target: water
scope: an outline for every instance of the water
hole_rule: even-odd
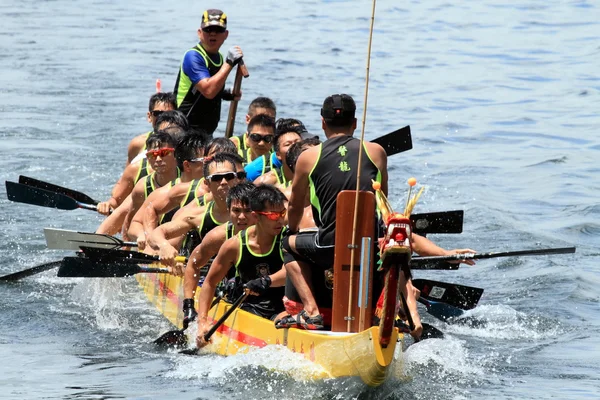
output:
[[[379,0],[377,7],[366,130],[368,139],[411,124],[415,149],[389,160],[394,205],[402,204],[407,177],[414,176],[427,188],[416,212],[465,209],[464,234],[435,237],[439,245],[484,251],[577,246],[576,255],[484,260],[474,267],[415,275],[486,288],[479,306],[463,324],[447,325],[424,314],[424,319],[446,332],[446,340],[429,340],[409,348],[404,356],[411,381],[395,380],[373,391],[350,380],[307,382],[297,379],[312,368],[293,356],[272,348],[225,360],[212,356],[193,358],[157,351],[149,343],[170,326],[148,305],[132,279],[91,281],[58,279],[51,272],[0,287],[0,398],[299,398],[343,399],[348,398],[596,398],[600,397],[599,279],[600,241],[599,171],[600,83],[597,73],[600,34],[598,5],[583,1],[392,2]],[[183,52],[193,45],[203,5],[188,1],[169,3],[89,1],[84,3],[61,1],[1,3],[0,102],[0,180],[16,180],[21,173],[79,190],[104,200],[125,163],[127,141],[148,129],[144,113],[158,77],[170,89]],[[245,2],[236,0],[209,5],[223,8],[229,16],[230,32],[226,45],[241,44],[251,77],[243,82],[244,96],[238,109],[244,111],[251,99],[263,94],[276,100],[279,115],[302,119],[312,133],[320,133],[319,106],[329,93],[352,93],[362,111],[370,3],[353,1]],[[93,231],[102,219],[90,211],[59,211],[8,202],[4,190],[0,195],[0,275],[59,258],[63,253],[44,249],[43,226]]]

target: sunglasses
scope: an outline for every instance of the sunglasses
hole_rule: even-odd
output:
[[[220,34],[218,33],[223,33],[227,30],[225,28],[216,26],[208,26],[210,27],[203,28],[202,31],[206,33],[215,33]]]
[[[152,110],[154,111],[150,111],[150,113],[153,117],[157,117],[164,113],[166,111],[158,110]]]
[[[287,213],[287,209],[283,209],[283,210],[279,212],[275,212],[273,211],[267,212],[255,211],[256,214],[262,215],[266,216],[269,220],[273,221],[277,221],[281,218],[285,218],[285,217]]]
[[[239,176],[243,173],[229,172],[225,172],[227,173],[219,173],[210,175],[206,177],[206,180],[208,180],[215,183],[220,182],[224,179],[229,182],[233,179],[237,178],[242,179],[244,179]],[[243,172],[245,179],[245,171],[244,174]]]
[[[249,133],[248,136],[251,140],[259,144],[262,140],[266,143],[272,143],[274,138],[274,135],[270,134],[266,135],[262,135],[257,133]]]
[[[174,148],[168,147],[164,147],[166,148],[161,148],[153,150],[150,150],[146,152],[146,157],[149,158],[153,157],[154,158],[159,156],[162,157],[168,156],[174,152]]]
[[[199,158],[194,158],[187,161],[194,163],[195,162],[199,162],[203,163],[205,161],[205,157],[197,157]]]

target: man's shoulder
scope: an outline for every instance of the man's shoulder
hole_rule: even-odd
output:
[[[188,49],[184,55],[183,60],[184,67],[185,65],[194,64],[201,64],[205,66],[206,66],[206,61],[203,55],[197,50],[193,48],[189,49],[189,51]]]

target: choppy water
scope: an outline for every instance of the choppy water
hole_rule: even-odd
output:
[[[464,234],[435,238],[445,247],[468,247],[483,251],[578,246],[575,255],[480,261],[476,267],[462,267],[457,271],[421,273],[417,275],[486,288],[480,306],[470,314],[481,323],[449,325],[424,317],[446,333],[447,339],[426,341],[411,347],[404,356],[411,382],[397,380],[375,390],[366,390],[350,379],[312,383],[294,379],[311,367],[273,348],[226,360],[211,356],[192,358],[157,351],[149,343],[170,326],[148,305],[132,279],[94,281],[62,280],[48,273],[0,288],[0,398],[323,398],[600,398],[600,274],[599,137],[600,79],[597,68],[600,57],[600,13],[596,2],[566,1],[397,2],[380,0],[377,5],[366,135],[370,139],[410,123],[415,149],[389,160],[393,192],[404,195],[403,181],[414,175],[427,189],[417,211],[465,210]],[[106,198],[125,161],[125,147],[130,138],[148,129],[144,114],[157,77],[167,89],[173,85],[181,55],[194,44],[202,7],[216,6],[227,10],[231,32],[227,44],[241,44],[252,77],[243,82],[242,111],[253,97],[266,94],[277,102],[279,115],[301,118],[313,133],[320,133],[319,105],[327,95],[340,92],[352,93],[362,109],[367,41],[371,3],[366,1],[264,1],[253,5],[239,0],[201,4],[194,2],[29,1],[0,3],[0,139],[0,180],[16,180],[19,173],[77,189],[100,199]],[[0,275],[59,258],[63,254],[45,249],[42,228],[48,226],[93,232],[101,217],[87,211],[58,211],[8,202],[4,190],[0,191]]]

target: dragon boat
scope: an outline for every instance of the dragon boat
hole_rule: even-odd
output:
[[[358,376],[368,386],[379,386],[389,377],[392,364],[396,363],[395,369],[402,368],[402,357],[395,358],[396,351],[402,348],[403,335],[394,325],[400,293],[399,286],[399,275],[409,266],[411,251],[409,238],[411,229],[410,219],[401,214],[393,213],[381,190],[376,190],[376,195],[370,192],[344,191],[338,195],[333,291],[332,318],[331,330],[313,331],[294,328],[288,329],[276,329],[273,322],[239,309],[235,310],[216,331],[211,342],[203,351],[229,356],[272,345],[287,347],[291,351],[300,354],[318,366],[310,378],[319,379]],[[183,279],[169,274],[140,273],[136,278],[150,301],[170,322],[179,328],[183,327]],[[375,308],[372,300],[375,239],[375,225],[373,219],[376,201],[381,210],[387,227],[382,249],[380,270],[384,275],[384,285],[378,310],[379,324],[373,326],[373,315]],[[209,311],[208,320],[217,321],[232,307],[231,303],[220,301]],[[361,247],[352,243],[353,217],[356,200],[358,213],[355,238],[361,238]],[[352,255],[352,247],[360,252],[360,258]]]

